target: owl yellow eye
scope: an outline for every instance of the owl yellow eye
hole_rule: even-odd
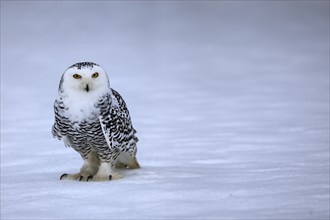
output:
[[[79,74],[75,74],[74,73],[73,78],[78,79],[82,78],[81,77]]]
[[[97,73],[96,71],[93,75],[92,73],[92,78],[97,78],[99,75],[98,71]]]

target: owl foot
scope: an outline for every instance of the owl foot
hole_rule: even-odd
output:
[[[87,182],[96,181],[109,181],[117,179],[123,178],[123,176],[119,174],[115,173],[116,174],[112,174],[103,176],[97,175],[93,176],[89,176],[87,179]]]
[[[80,173],[74,174],[65,174],[67,173],[61,175],[60,180],[79,180],[81,176],[81,175]]]
[[[68,174],[64,173],[66,174],[62,174],[60,178],[60,180],[72,180],[83,181],[87,181],[88,179],[89,178],[93,175],[89,174],[84,173],[86,174],[81,173],[73,174]]]
[[[91,175],[87,177],[86,181],[108,181],[118,179],[124,177],[118,174],[113,172],[112,168],[111,163],[108,163],[104,162],[100,164],[98,171],[95,175]]]
[[[119,174],[116,173],[107,175],[94,175],[96,176],[89,175],[83,175],[79,173],[75,174],[66,174],[66,173],[61,175],[60,180],[68,180],[85,181],[89,182],[94,181],[108,181],[123,178],[123,176]]]
[[[99,166],[100,163],[96,153],[95,152],[91,150],[88,155],[84,158],[84,163],[80,170],[80,172],[75,174],[63,174],[60,178],[60,180],[70,180],[87,181],[87,179],[94,175],[98,172]]]

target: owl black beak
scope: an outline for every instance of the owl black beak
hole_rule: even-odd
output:
[[[87,83],[85,89],[88,93],[89,91],[89,85]]]

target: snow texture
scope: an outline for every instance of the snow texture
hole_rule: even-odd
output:
[[[98,1],[1,1],[1,219],[212,219],[329,219],[329,1]],[[77,172],[82,164],[80,156],[62,143],[52,138],[50,130],[54,119],[53,106],[61,74],[72,64],[80,61],[93,61],[103,66],[109,74],[111,86],[122,94],[128,106],[139,137],[138,156],[142,169],[124,171],[125,178],[109,182],[89,182],[59,181],[60,174]]]

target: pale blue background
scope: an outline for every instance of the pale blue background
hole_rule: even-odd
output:
[[[97,1],[1,1],[1,219],[51,218],[56,219],[209,219],[329,219],[329,1],[321,1]],[[53,105],[61,75],[67,67],[78,61],[93,61],[103,66],[109,74],[112,87],[119,91],[126,101],[139,136],[138,157],[143,169],[125,172],[125,179],[103,183],[88,183],[59,181],[60,174],[78,171],[82,162],[78,154],[53,138],[50,132],[53,121]]]

